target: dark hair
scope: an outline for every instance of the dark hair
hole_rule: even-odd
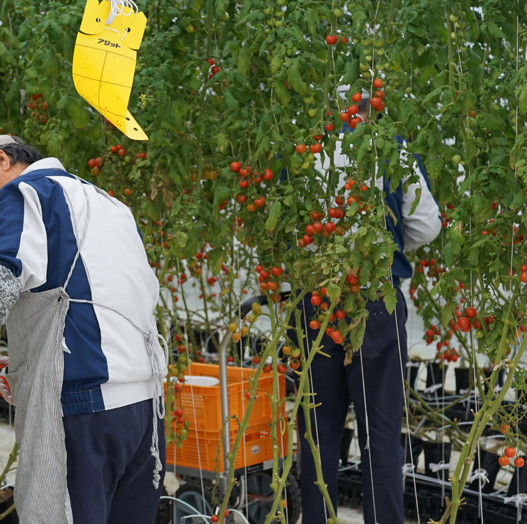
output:
[[[369,97],[365,98],[366,97],[362,97],[362,99],[357,103],[358,111],[359,114],[363,114],[368,112],[370,104],[370,100]]]
[[[17,143],[11,143],[0,145],[0,149],[7,155],[9,156],[13,164],[15,164],[19,162],[26,165],[30,165],[43,158],[37,149],[24,143],[23,140],[18,137],[13,136],[12,139]]]

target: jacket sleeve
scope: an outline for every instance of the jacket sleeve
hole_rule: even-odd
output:
[[[20,280],[8,269],[1,265],[0,266],[0,326],[5,324],[9,313],[14,304],[16,303],[20,295],[22,288]]]
[[[414,171],[419,177],[419,181],[409,185],[407,193],[403,193],[403,207],[402,211],[403,223],[403,230],[405,246],[405,251],[412,251],[434,240],[439,234],[441,230],[441,220],[439,207],[431,192],[428,177],[425,170],[420,164],[419,159],[416,158],[413,167]],[[416,192],[421,192],[419,202],[412,214],[411,209],[416,197]]]
[[[47,243],[47,234],[42,215],[42,210],[39,197],[35,189],[29,184],[17,181],[5,185],[0,191],[0,323],[4,323],[10,309],[21,292],[37,288],[44,284],[47,279],[47,264],[48,260]]]

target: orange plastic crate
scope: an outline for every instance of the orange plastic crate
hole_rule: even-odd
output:
[[[186,420],[190,422],[190,430],[204,431],[219,434],[223,426],[221,403],[220,386],[207,387],[186,385],[177,396],[177,405],[181,405]],[[250,389],[249,379],[254,371],[249,368],[231,367],[230,365],[227,370],[229,409],[229,416],[236,415],[241,421],[245,413],[249,401],[245,396]],[[272,395],[273,387],[273,374],[261,374],[258,383],[255,401],[249,421],[249,428],[262,424],[270,424],[273,418],[271,400],[267,395]],[[219,365],[192,363],[185,375],[214,377],[219,379]],[[279,389],[279,398],[283,398],[286,394],[285,377],[280,374],[278,383]],[[236,432],[238,428],[236,419],[230,418],[230,433]],[[285,414],[285,407],[282,403],[282,414]]]
[[[220,473],[224,471],[223,448],[221,433],[203,432],[190,430],[187,438],[183,443],[182,448],[176,449],[173,443],[167,449],[167,464],[214,472],[218,469]],[[237,469],[262,463],[273,459],[273,440],[269,423],[246,429],[245,438],[240,445],[235,462],[235,469]],[[287,450],[288,440],[287,431],[281,436],[281,430],[286,422],[280,421],[277,431],[277,438],[279,449],[279,457],[283,457],[283,452]],[[237,434],[231,433],[231,450]]]

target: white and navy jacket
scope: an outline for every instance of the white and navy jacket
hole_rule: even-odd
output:
[[[418,181],[407,185],[407,192],[403,192],[403,184],[410,177],[405,177],[395,190],[391,193],[390,186],[390,180],[384,172],[383,177],[376,178],[376,184],[385,194],[385,201],[395,217],[396,222],[389,213],[386,217],[386,227],[392,234],[399,249],[394,254],[392,269],[393,282],[395,287],[399,286],[401,279],[412,278],[412,267],[405,254],[433,241],[439,234],[441,230],[441,221],[439,207],[431,192],[430,181],[419,155],[413,154],[413,162],[408,162],[414,173],[418,175]],[[349,177],[344,169],[349,166],[348,157],[341,152],[341,142],[337,140],[334,161],[335,167],[340,168],[341,172],[338,187],[342,187]],[[410,159],[406,142],[397,135],[396,139],[400,145],[400,155]],[[324,172],[331,166],[327,156],[324,161],[318,160],[316,166],[319,171]],[[410,212],[418,190],[421,192],[420,199],[413,213]],[[346,124],[341,132],[351,131]]]
[[[0,189],[0,277],[0,324],[4,323],[13,301],[13,286],[8,285],[6,275],[13,276],[19,291],[36,293],[64,286],[77,253],[78,243],[86,222],[88,204],[83,185],[90,203],[90,217],[85,239],[66,291],[72,299],[86,300],[106,307],[83,303],[71,303],[66,317],[63,347],[64,353],[64,375],[62,402],[64,416],[114,409],[153,398],[152,369],[145,345],[143,333],[121,315],[131,320],[145,332],[155,327],[155,314],[159,293],[159,283],[150,266],[133,216],[125,205],[87,183],[82,184],[66,171],[58,159],[50,158],[33,163],[20,176]],[[162,349],[156,343],[159,359],[163,359]]]

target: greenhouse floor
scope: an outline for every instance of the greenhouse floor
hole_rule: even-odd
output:
[[[15,441],[14,434],[14,428],[6,423],[0,423],[0,466],[2,469],[6,462],[11,451]],[[339,524],[363,524],[362,512],[357,509],[346,507],[339,507],[338,512],[338,518]],[[168,476],[165,482],[168,492],[174,492],[177,488],[177,480],[172,476]],[[242,524],[243,522],[241,518],[235,524]],[[13,482],[14,478],[9,478],[9,483]],[[410,522],[409,522],[406,524],[415,524]]]

